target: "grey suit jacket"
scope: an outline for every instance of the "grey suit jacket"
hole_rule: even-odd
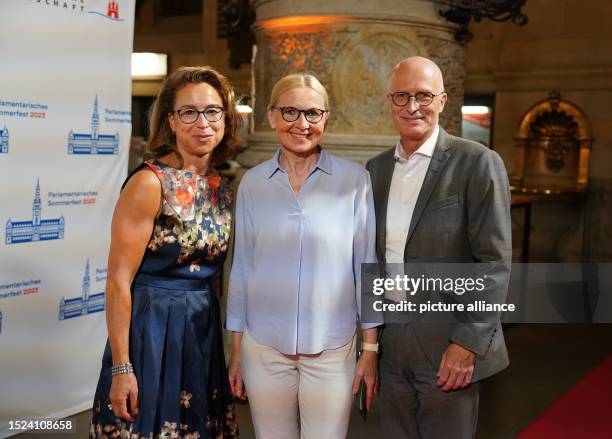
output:
[[[507,293],[511,261],[511,240],[510,195],[506,170],[498,154],[478,143],[450,135],[441,128],[439,137],[411,218],[404,255],[404,262],[492,263],[497,268],[489,274],[498,286],[496,301],[503,302]],[[476,363],[472,381],[479,380],[506,368],[509,362],[501,325],[497,323],[419,323],[414,325],[415,332],[430,361],[437,368],[442,356],[450,341],[461,345],[476,353]],[[395,164],[394,147],[370,160],[366,165],[372,179],[377,225],[377,252],[379,263],[385,263],[387,206],[391,181]]]

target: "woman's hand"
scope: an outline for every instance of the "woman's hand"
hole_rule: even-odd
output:
[[[229,380],[231,392],[235,397],[244,400],[248,399],[242,376],[240,360],[240,352],[243,334],[242,332],[233,331],[232,334],[232,343],[228,369]]]
[[[246,390],[244,384],[240,367],[240,356],[233,353],[230,356],[228,368],[229,381],[232,394],[237,398],[244,400],[247,400],[247,395]]]
[[[360,383],[363,380],[366,386],[366,410],[369,411],[373,400],[373,395],[378,393],[378,356],[376,352],[367,351],[363,351],[357,363],[356,368],[352,391],[353,395],[358,394]]]
[[[132,373],[115,375],[112,379],[112,383],[109,396],[111,402],[113,414],[118,417],[126,420],[130,422],[134,422],[135,418],[138,414],[139,410],[138,401],[138,389],[136,376]],[[127,403],[129,399],[130,412],[128,412]]]

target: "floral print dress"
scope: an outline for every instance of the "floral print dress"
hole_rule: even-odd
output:
[[[130,357],[138,383],[139,413],[132,424],[114,416],[109,398],[112,358],[108,342],[103,356],[102,367],[94,401],[90,438],[186,438],[239,438],[232,398],[230,394],[224,356],[219,307],[216,296],[209,286],[209,279],[221,269],[227,250],[231,225],[232,192],[229,181],[219,176],[200,176],[188,171],[173,168],[154,160],[143,163],[135,172],[146,167],[150,168],[160,180],[163,194],[162,207],[138,272],[132,285],[132,313],[130,333]]]

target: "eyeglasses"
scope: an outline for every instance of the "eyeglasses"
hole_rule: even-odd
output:
[[[196,122],[202,113],[208,122],[218,122],[223,117],[224,109],[220,107],[209,107],[202,111],[191,108],[185,108],[174,111],[178,114],[180,121],[186,124],[192,124]]]
[[[304,110],[300,110],[294,107],[280,107],[272,106],[271,108],[279,110],[283,119],[288,122],[294,122],[299,119],[300,115],[303,113],[306,120],[310,123],[314,124],[318,123],[322,119],[324,115],[329,110],[323,110],[315,108]]]
[[[405,106],[409,103],[411,98],[415,98],[416,103],[420,106],[426,106],[430,105],[433,101],[434,97],[444,94],[445,92],[443,91],[437,94],[433,94],[428,92],[419,92],[414,95],[410,95],[409,93],[400,91],[401,92],[397,92],[388,94],[392,101],[396,106]]]

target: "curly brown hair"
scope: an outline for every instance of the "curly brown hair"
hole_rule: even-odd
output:
[[[242,124],[242,119],[236,108],[234,92],[227,78],[208,66],[199,66],[195,67],[181,67],[177,69],[166,78],[150,111],[150,132],[147,144],[145,159],[159,158],[171,153],[175,153],[181,165],[183,160],[176,146],[176,138],[171,129],[167,116],[174,111],[176,92],[185,85],[206,83],[212,86],[220,95],[225,113],[225,134],[219,145],[214,150],[212,160],[213,165],[221,163],[233,155],[235,146],[239,141],[238,132]]]

